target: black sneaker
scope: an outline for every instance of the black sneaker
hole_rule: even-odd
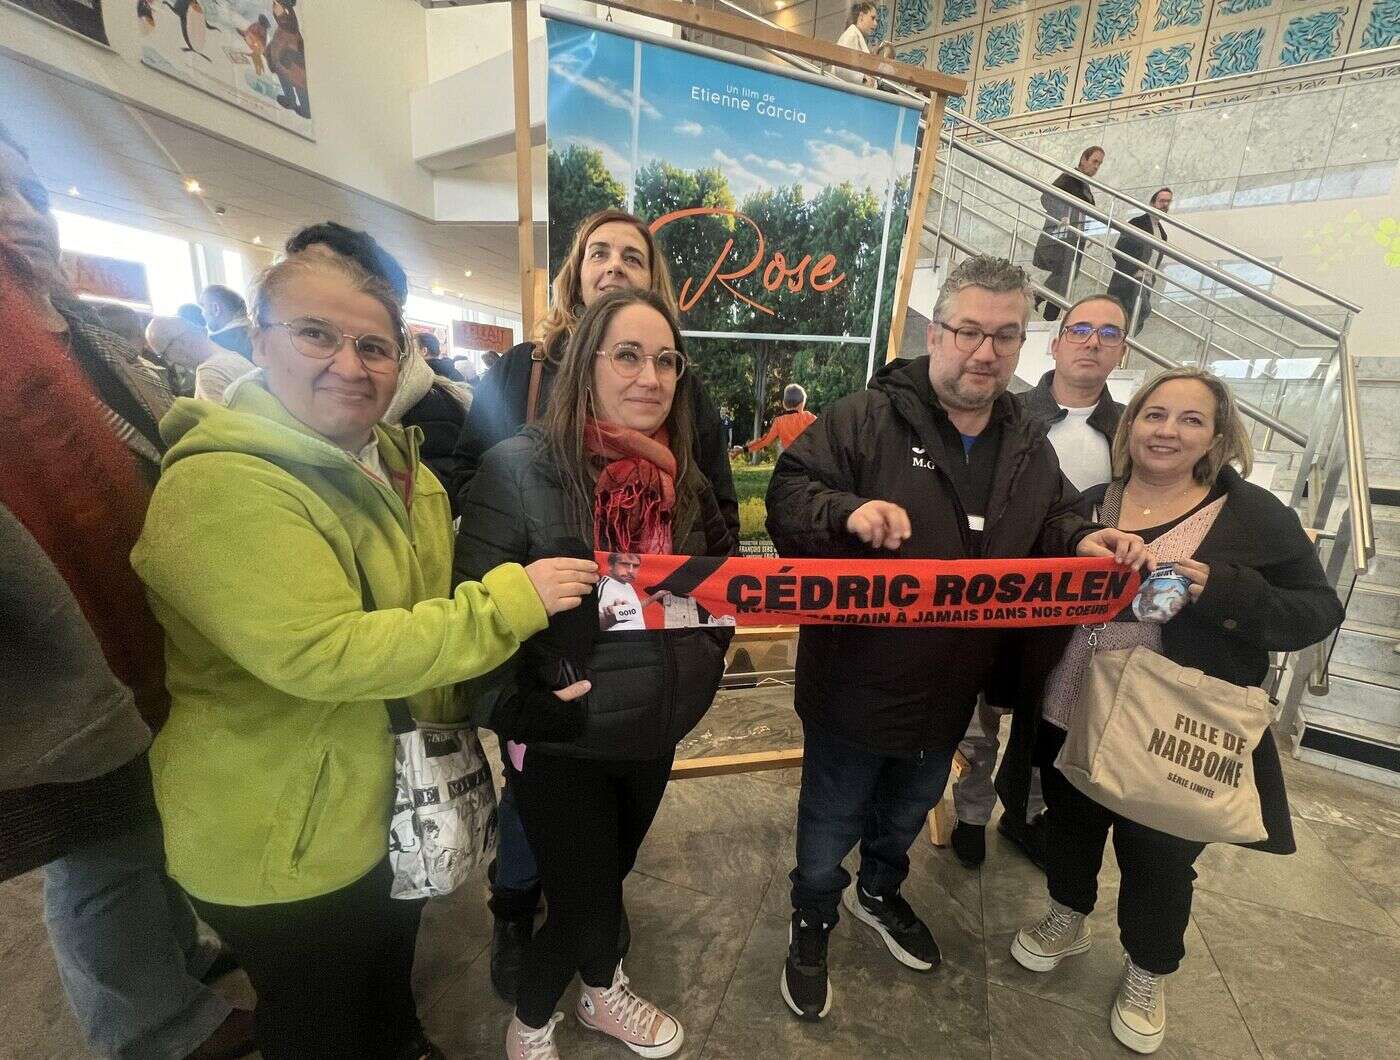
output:
[[[1045,830],[1044,813],[1039,814],[1028,824],[1017,824],[1017,818],[1003,813],[998,825],[998,831],[1009,840],[1034,864],[1044,872],[1046,864],[1045,853]]]
[[[986,847],[985,842],[985,825],[976,825],[959,820],[955,824],[950,837],[950,846],[958,860],[966,869],[978,869],[985,860]]]
[[[501,1000],[512,1005],[516,1004],[518,987],[526,947],[531,939],[533,932],[533,915],[527,917],[510,919],[499,917],[495,918],[491,945],[490,976],[494,991]]]
[[[929,971],[941,963],[941,953],[931,933],[898,892],[877,896],[869,894],[856,882],[843,893],[843,903],[855,918],[872,927],[880,934],[891,954],[903,965],[919,971]]]
[[[801,911],[795,911],[791,919],[789,952],[780,986],[783,1000],[799,1018],[816,1022],[826,1016],[832,1006],[832,991],[828,977],[827,960],[828,938],[833,925]]]

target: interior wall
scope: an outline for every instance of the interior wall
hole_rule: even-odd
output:
[[[432,178],[413,161],[409,122],[409,92],[425,83],[428,75],[427,12],[407,0],[324,0],[297,7],[307,43],[308,80],[317,139],[314,143],[140,63],[140,42],[133,4],[106,4],[110,51],[6,5],[0,5],[0,47],[140,105],[427,217],[433,208]],[[491,9],[496,18],[506,9]]]

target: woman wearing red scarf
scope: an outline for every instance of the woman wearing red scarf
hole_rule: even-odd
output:
[[[526,832],[539,864],[550,916],[528,947],[515,1012],[507,1033],[507,1056],[545,1060],[559,1056],[552,1039],[559,1000],[577,972],[584,982],[576,1014],[586,1027],[611,1035],[643,1057],[670,1057],[685,1037],[678,1020],[632,992],[618,955],[623,883],[664,794],[676,745],[707,711],[720,681],[728,633],[715,629],[647,631],[607,622],[618,630],[600,635],[598,610],[584,605],[530,639],[510,663],[468,687],[478,720],[509,743],[510,773]],[[629,554],[725,555],[735,545],[709,483],[696,466],[693,409],[678,324],[661,297],[646,291],[617,291],[591,304],[572,334],[544,421],[489,450],[464,499],[455,576],[469,579],[498,564],[546,555],[612,553],[614,576],[631,591]]]

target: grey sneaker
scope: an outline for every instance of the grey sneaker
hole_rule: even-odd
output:
[[[1155,975],[1135,965],[1130,958],[1125,957],[1125,968],[1110,1016],[1110,1025],[1113,1034],[1121,1043],[1137,1053],[1148,1054],[1155,1052],[1161,1045],[1165,1035],[1166,1012],[1164,976]]]
[[[507,1060],[560,1060],[560,1055],[553,1041],[553,1035],[556,1027],[563,1018],[563,1013],[557,1011],[542,1028],[532,1029],[513,1016],[508,1027],[505,1044]]]
[[[1011,952],[1016,961],[1030,971],[1047,972],[1054,970],[1063,958],[1085,952],[1090,947],[1091,935],[1085,916],[1051,899],[1049,912],[1034,927],[1022,928],[1013,939]]]

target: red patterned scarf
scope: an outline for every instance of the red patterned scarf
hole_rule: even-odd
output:
[[[594,502],[595,547],[601,550],[659,554],[669,554],[672,543],[672,518],[675,501],[676,460],[668,445],[668,436],[664,426],[651,436],[611,423],[589,419],[585,422],[584,437],[586,451],[604,464],[596,482]]]

